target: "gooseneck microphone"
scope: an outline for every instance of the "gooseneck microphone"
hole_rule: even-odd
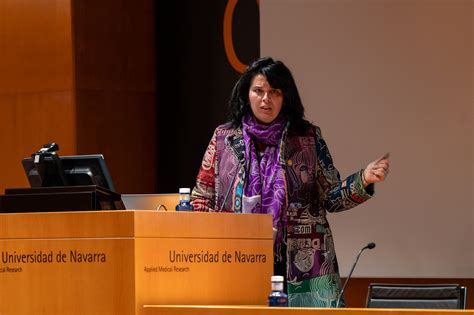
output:
[[[336,308],[338,308],[342,297],[344,293],[345,289],[357,264],[360,256],[365,249],[372,249],[376,247],[376,244],[372,242],[370,242],[360,250],[353,265],[346,279],[342,289],[338,297],[336,305]]]

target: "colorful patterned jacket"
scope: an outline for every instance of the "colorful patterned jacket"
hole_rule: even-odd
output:
[[[360,171],[341,181],[338,171],[334,166],[327,146],[321,135],[320,127],[312,126],[302,136],[291,131],[285,130],[280,148],[281,152],[280,162],[286,173],[288,207],[282,219],[286,224],[287,256],[287,281],[290,306],[334,307],[341,287],[332,234],[326,216],[326,212],[337,212],[349,209],[369,199],[373,194],[373,184],[364,189]],[[240,212],[243,187],[245,181],[244,144],[242,130],[233,128],[226,124],[216,129],[204,156],[195,187],[192,192],[191,201],[196,211],[215,211]]]

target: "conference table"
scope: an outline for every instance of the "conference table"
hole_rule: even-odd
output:
[[[309,314],[318,315],[458,315],[465,314],[474,315],[474,310],[444,310],[398,309],[378,309],[356,308],[303,308],[256,306],[243,306],[237,305],[233,306],[211,305],[145,305],[143,314],[148,315],[311,315]]]

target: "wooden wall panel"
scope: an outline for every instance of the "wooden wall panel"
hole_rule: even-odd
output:
[[[156,158],[155,123],[156,119],[155,115],[156,107],[154,94],[148,93],[135,93],[123,91],[103,90],[77,90],[78,149],[81,154],[101,153],[105,156],[116,190],[122,193],[150,193],[155,191],[156,181],[156,169],[155,162]]]
[[[2,179],[0,183],[1,189],[15,187],[28,187],[28,182],[21,164],[21,160],[41,148],[43,144],[50,142],[56,142],[60,144],[60,151],[62,155],[73,154],[75,150],[75,115],[71,105],[73,101],[71,91],[58,92],[8,95],[0,95],[0,143],[4,153],[0,155],[1,175]]]
[[[82,0],[73,2],[77,105],[77,148],[79,154],[104,153],[117,191],[123,193],[156,193],[156,65],[154,5],[152,0],[129,1],[125,0]]]
[[[60,144],[60,154],[74,154],[76,150],[75,127],[75,111],[73,95],[73,75],[70,1],[59,0],[27,1],[1,0],[0,5],[0,145],[3,152],[0,156],[0,194],[8,187],[27,186],[27,180],[21,167],[21,159],[39,149],[43,144],[54,140]]]
[[[72,48],[70,0],[47,0],[35,1],[1,0],[0,5],[0,93],[31,93],[62,90],[71,90],[73,82],[72,67]]]
[[[155,71],[155,35],[154,6],[152,0],[126,1],[52,0],[30,1],[6,0],[0,2],[0,134],[0,146],[8,149],[9,153],[0,155],[0,164],[4,170],[0,174],[0,194],[7,187],[27,186],[27,181],[19,163],[22,159],[38,149],[45,143],[55,140],[60,146],[60,155],[95,153],[105,153],[117,191],[143,193],[156,191]]]
[[[74,36],[76,75],[76,86],[78,90],[93,90],[104,89],[116,91],[154,92],[156,88],[156,74],[155,23],[154,0],[138,0],[134,1],[124,0],[75,0],[73,4]]]

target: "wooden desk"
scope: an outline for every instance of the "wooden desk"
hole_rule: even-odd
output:
[[[131,211],[100,211],[0,214],[0,315],[45,314],[77,315],[94,314],[144,314],[143,304],[265,304],[270,287],[270,279],[273,269],[272,215],[176,212]]]
[[[210,305],[206,306],[192,305],[144,305],[144,315],[301,315],[378,315],[474,315],[474,310],[425,310],[403,309],[374,309],[342,308],[336,309],[332,308],[279,308],[263,306],[216,306]]]

